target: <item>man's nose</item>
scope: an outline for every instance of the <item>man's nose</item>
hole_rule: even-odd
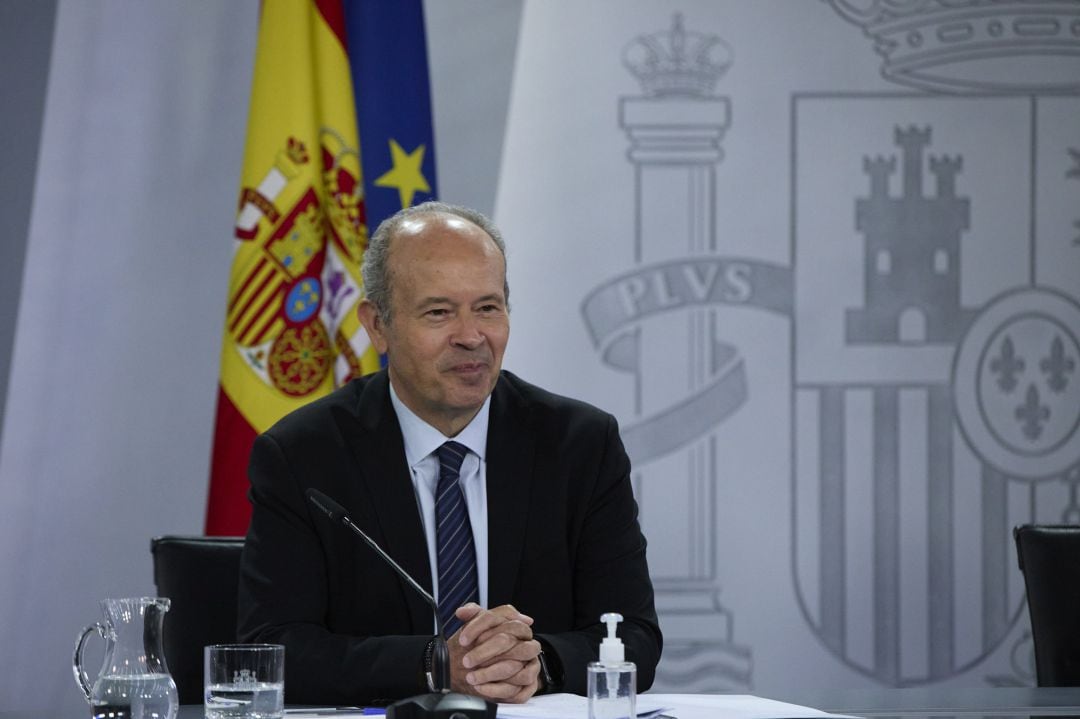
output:
[[[483,334],[480,330],[479,324],[476,319],[470,313],[465,313],[459,317],[454,333],[451,338],[452,343],[461,347],[468,349],[475,349],[484,343],[485,338]]]

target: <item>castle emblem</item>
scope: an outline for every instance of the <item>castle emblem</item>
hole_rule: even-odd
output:
[[[974,313],[961,307],[959,273],[962,234],[970,228],[970,199],[956,196],[956,178],[963,166],[961,157],[930,157],[929,167],[936,180],[935,193],[927,196],[923,187],[923,154],[932,137],[929,128],[911,128],[895,130],[895,142],[901,148],[902,192],[897,196],[889,196],[890,180],[896,171],[897,157],[864,158],[864,169],[870,180],[870,195],[856,201],[856,228],[864,237],[864,306],[846,310],[846,335],[848,343],[955,343]]]

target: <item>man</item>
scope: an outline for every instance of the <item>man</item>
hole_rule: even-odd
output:
[[[620,629],[629,660],[637,663],[639,691],[650,687],[662,644],[629,475],[630,467],[613,417],[588,405],[545,392],[500,369],[510,330],[504,244],[496,228],[480,213],[438,202],[403,210],[379,226],[366,251],[363,271],[366,293],[359,315],[376,349],[387,356],[387,370],[357,380],[287,416],[255,441],[249,472],[253,513],[242,560],[239,621],[241,640],[286,645],[286,691],[290,702],[371,704],[424,692],[434,621],[430,606],[359,539],[310,507],[304,492],[312,486],[340,502],[358,525],[436,597],[447,627],[452,689],[502,702],[523,702],[538,691],[586,692],[585,664],[596,659],[602,635],[601,612],[619,612],[626,618]]]

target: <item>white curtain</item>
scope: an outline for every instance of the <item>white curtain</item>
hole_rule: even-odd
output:
[[[77,630],[100,619],[100,597],[153,595],[149,538],[164,533],[198,533],[202,530],[217,379],[220,323],[230,262],[231,236],[245,130],[258,9],[258,0],[222,3],[72,1],[58,7],[39,163],[0,454],[0,641],[6,661],[0,680],[0,707],[44,710],[50,717],[87,711],[67,666]],[[99,649],[89,667],[96,673]]]

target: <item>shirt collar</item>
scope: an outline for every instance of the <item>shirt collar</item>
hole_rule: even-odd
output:
[[[407,463],[412,468],[433,453],[443,444],[451,439],[463,445],[479,457],[482,463],[485,458],[491,396],[487,397],[476,415],[464,429],[455,437],[449,438],[410,410],[399,398],[391,381],[389,385],[392,404],[401,427]]]

